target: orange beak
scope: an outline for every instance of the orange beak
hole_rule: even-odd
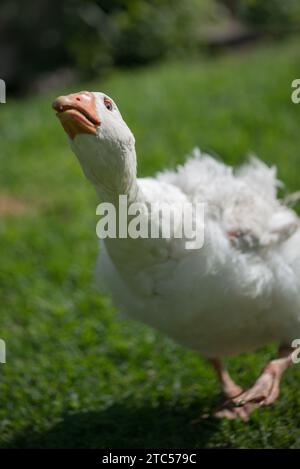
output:
[[[81,133],[96,134],[96,129],[101,123],[96,111],[96,106],[95,97],[93,93],[86,91],[75,93],[64,96],[60,96],[53,102],[52,106],[55,111],[57,111],[57,116],[60,120],[63,127],[71,139],[74,139],[76,135]]]

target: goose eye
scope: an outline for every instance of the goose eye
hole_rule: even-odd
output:
[[[106,98],[104,100],[104,104],[106,108],[110,111],[114,110],[113,109],[112,102]]]

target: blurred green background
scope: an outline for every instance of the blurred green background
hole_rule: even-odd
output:
[[[27,0],[26,9],[20,0],[2,0],[1,5],[0,30],[0,75],[8,84],[11,91],[22,93],[45,87],[53,82],[74,77],[93,77],[97,74],[103,74],[114,66],[123,66],[142,65],[172,57],[181,58],[234,42],[238,43],[259,37],[280,38],[286,34],[299,29],[300,21],[300,4],[298,0],[207,0],[67,0],[39,0]]]
[[[150,329],[138,324],[119,320],[109,299],[98,294],[93,282],[93,270],[98,249],[95,229],[97,200],[92,188],[84,178],[51,107],[55,95],[83,89],[104,91],[114,98],[136,138],[140,175],[152,175],[157,171],[183,162],[186,154],[195,146],[220,156],[229,164],[239,164],[251,150],[269,164],[276,164],[287,191],[300,190],[299,107],[291,102],[291,82],[300,76],[299,24],[300,10],[297,1],[228,0],[220,1],[193,0],[39,1],[20,2],[3,0],[1,4],[0,31],[0,77],[7,82],[7,104],[0,104],[0,266],[0,337],[7,343],[7,364],[0,364],[0,447],[174,447],[277,447],[300,448],[300,369],[289,370],[284,379],[281,398],[275,406],[255,412],[249,424],[208,419],[193,426],[190,421],[212,409],[220,400],[217,378],[204,360]],[[239,383],[246,386],[254,380],[267,359],[275,354],[275,345],[255,353],[229,360],[230,368]]]

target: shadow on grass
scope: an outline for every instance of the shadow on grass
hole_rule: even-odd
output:
[[[219,422],[215,419],[204,419],[195,425],[191,421],[201,415],[204,404],[198,402],[197,405],[181,408],[173,407],[167,404],[161,404],[155,407],[150,406],[140,406],[132,408],[122,404],[116,404],[103,411],[93,411],[81,412],[67,415],[61,421],[45,432],[33,434],[29,429],[10,442],[5,446],[12,448],[152,448],[192,448],[196,447],[203,448],[207,446],[211,437],[217,430]]]

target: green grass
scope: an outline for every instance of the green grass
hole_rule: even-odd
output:
[[[217,404],[220,396],[214,373],[202,358],[144,326],[119,320],[108,299],[98,295],[93,284],[93,269],[97,252],[95,198],[93,190],[84,179],[78,164],[68,147],[67,140],[51,108],[52,95],[13,102],[8,94],[8,103],[0,107],[1,152],[0,157],[0,192],[21,199],[29,208],[24,214],[0,218],[0,300],[1,308],[0,335],[7,343],[7,363],[0,366],[0,447],[255,447],[300,447],[300,371],[296,368],[286,373],[280,399],[276,405],[256,412],[249,424],[209,419],[192,426],[191,421]],[[117,72],[103,82],[85,83],[71,89],[100,89],[114,97],[136,137],[140,175],[146,175],[183,161],[185,155],[196,145],[221,156],[230,164],[240,163],[249,151],[254,151],[264,160],[278,165],[280,175],[289,190],[300,189],[300,150],[299,145],[300,105],[291,104],[291,81],[300,77],[300,52],[297,39],[278,45],[269,45],[245,53],[211,59],[162,65],[140,70]],[[276,350],[271,346],[257,353],[232,359],[229,363],[234,377],[243,385],[251,384],[265,362]]]

